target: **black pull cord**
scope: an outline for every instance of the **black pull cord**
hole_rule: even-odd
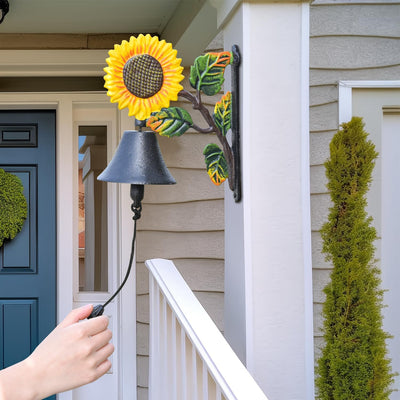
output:
[[[129,265],[123,281],[119,287],[116,291],[103,305],[99,304],[94,307],[92,312],[88,318],[86,319],[89,319],[102,315],[104,311],[104,309],[118,294],[122,289],[128,279],[128,278],[130,274],[133,262],[136,233],[136,223],[135,221],[134,228],[134,232],[132,240],[131,248],[131,252],[130,256]]]
[[[134,225],[134,230],[132,239],[131,250],[130,258],[128,268],[123,281],[119,287],[113,295],[102,305],[101,304],[94,306],[91,314],[86,318],[89,319],[102,315],[106,306],[116,297],[123,287],[128,279],[130,274],[133,262],[136,236],[136,227],[137,221],[141,216],[141,212],[142,208],[141,201],[143,199],[144,185],[135,185],[131,184],[131,197],[133,201],[131,208],[134,215],[132,217],[135,222]]]

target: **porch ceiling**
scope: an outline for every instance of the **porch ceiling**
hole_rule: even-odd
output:
[[[25,0],[9,0],[10,10],[0,26],[0,41],[8,39],[6,35],[1,38],[1,34],[96,34],[129,33],[155,33],[173,44],[180,56],[188,61],[204,49],[215,36],[217,32],[217,25],[216,10],[208,0],[37,0],[33,1]]]
[[[40,0],[36,1],[18,0],[9,0],[10,10],[0,28],[1,33],[114,33],[137,32],[153,32],[162,33],[181,1],[177,0]]]

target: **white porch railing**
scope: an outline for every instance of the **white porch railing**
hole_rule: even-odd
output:
[[[156,259],[145,262],[150,274],[150,354],[149,377],[149,400],[268,400],[265,395],[233,351],[209,316],[203,308],[171,261],[160,259]]]

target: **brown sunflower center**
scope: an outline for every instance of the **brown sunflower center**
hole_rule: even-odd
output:
[[[163,83],[163,70],[161,64],[153,57],[147,54],[132,56],[126,63],[123,69],[123,80],[126,87],[134,96],[141,98],[148,98],[160,91]]]

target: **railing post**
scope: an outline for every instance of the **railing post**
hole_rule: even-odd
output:
[[[151,274],[150,275],[149,280],[150,314],[149,346],[149,400],[155,400],[160,399],[160,393],[159,386],[160,378],[159,374],[160,370],[157,366],[160,361],[160,350],[159,341],[160,337],[159,320],[159,291],[158,286]]]

